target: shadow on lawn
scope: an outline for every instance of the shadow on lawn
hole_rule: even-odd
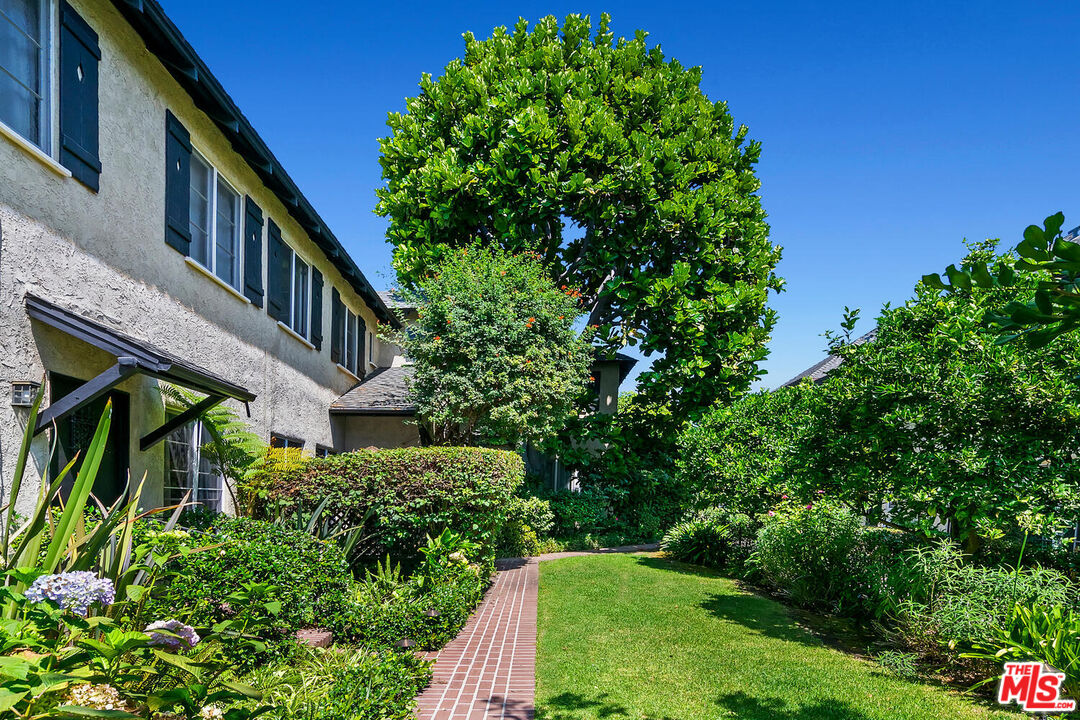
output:
[[[538,715],[541,720],[573,720],[582,716],[580,711],[588,710],[590,716],[615,720],[629,717],[629,711],[624,707],[609,701],[607,693],[601,693],[594,697],[589,697],[577,693],[567,692],[558,695],[547,700]]]
[[[819,700],[799,707],[791,707],[787,701],[779,698],[769,698],[753,697],[743,692],[721,695],[716,701],[717,706],[727,710],[741,720],[868,720],[868,716],[845,701],[835,700],[823,701]]]

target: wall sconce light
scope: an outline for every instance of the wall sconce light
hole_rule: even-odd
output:
[[[30,381],[12,382],[12,388],[11,405],[15,407],[31,407],[41,386],[41,383]]]

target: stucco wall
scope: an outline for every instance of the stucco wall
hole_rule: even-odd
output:
[[[210,121],[189,98],[110,3],[99,0],[72,0],[73,5],[99,34],[102,55],[99,83],[100,157],[103,167],[98,194],[58,174],[8,139],[0,135],[0,351],[0,467],[5,486],[9,483],[26,412],[10,407],[10,382],[41,378],[46,368],[89,380],[113,360],[57,333],[30,324],[22,300],[27,291],[184,357],[258,394],[251,408],[252,429],[267,439],[272,431],[303,438],[309,447],[335,444],[328,414],[328,405],[357,381],[330,361],[330,294],[333,286],[373,330],[376,326],[374,315]],[[286,242],[324,275],[322,351],[317,351],[280,328],[265,312],[222,287],[164,243],[165,155],[165,109],[172,110],[191,132],[193,143],[242,194],[250,195],[281,228]],[[159,498],[164,461],[160,445],[148,453],[138,452],[138,437],[164,420],[164,409],[151,380],[136,378],[119,388],[132,392],[132,473],[149,473],[152,496]],[[379,360],[394,353],[380,343],[375,349]],[[42,456],[45,442],[41,435],[35,451]],[[283,98],[283,112],[293,107]]]
[[[409,417],[386,416],[335,416],[333,421],[340,433],[345,446],[350,449],[358,449],[370,447],[387,448],[414,447],[420,445],[420,440],[418,428]]]

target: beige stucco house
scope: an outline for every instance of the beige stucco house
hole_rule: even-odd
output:
[[[397,446],[418,442],[403,416],[341,407],[341,399],[361,383],[401,365],[399,349],[378,340],[379,324],[398,322],[291,178],[155,0],[0,0],[0,139],[0,392],[0,471],[6,495],[23,429],[35,423],[34,470],[44,474],[50,442],[56,441],[56,461],[70,458],[87,443],[107,398],[113,400],[114,416],[110,444],[95,492],[105,502],[122,494],[130,476],[148,478],[147,503],[175,502],[188,490],[206,504],[229,509],[219,480],[200,456],[202,431],[197,422],[168,408],[158,386],[167,381],[235,406],[265,440],[320,454],[368,446]],[[44,412],[32,418],[25,400],[43,380],[46,386]]]

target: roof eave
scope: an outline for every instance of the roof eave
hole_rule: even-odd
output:
[[[191,97],[197,106],[212,120],[267,187],[281,200],[289,213],[304,229],[315,243],[380,320],[399,328],[400,322],[387,307],[334,235],[216,78],[169,18],[156,0],[111,0],[118,10],[142,38],[149,51],[155,55]]]

